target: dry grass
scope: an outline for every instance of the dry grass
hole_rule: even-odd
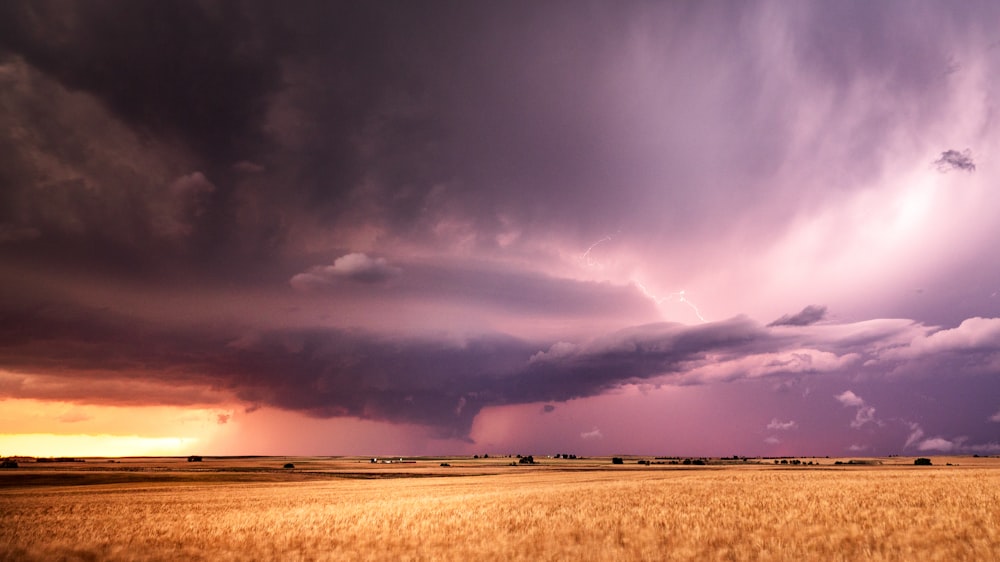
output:
[[[566,463],[526,469],[471,462],[449,469],[438,469],[437,462],[402,466],[418,474],[463,474],[483,470],[487,474],[446,478],[329,478],[339,471],[316,460],[312,479],[288,482],[280,473],[261,471],[259,480],[247,480],[245,472],[231,472],[232,478],[215,480],[192,473],[181,478],[71,486],[36,485],[0,488],[0,560],[235,560],[258,559],[307,560],[467,560],[471,559],[590,560],[1000,560],[1000,466],[929,467],[897,466],[834,468],[712,467],[684,470],[662,467],[609,470],[603,465],[568,471]],[[339,470],[361,470],[361,463],[344,461]],[[387,467],[364,468],[386,474]],[[295,466],[310,466],[310,460],[299,460]]]

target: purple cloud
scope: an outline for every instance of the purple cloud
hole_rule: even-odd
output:
[[[809,305],[799,312],[793,315],[784,315],[768,324],[767,327],[782,326],[804,326],[813,324],[824,319],[828,310],[825,306]]]
[[[976,166],[972,158],[971,151],[967,149],[963,151],[949,150],[942,152],[940,156],[934,163],[938,170],[942,172],[947,172],[953,170],[959,170],[968,172],[972,172],[976,170]]]

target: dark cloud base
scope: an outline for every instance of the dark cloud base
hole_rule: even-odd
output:
[[[623,384],[654,380],[659,384],[690,384],[713,379],[688,375],[732,364],[743,366],[721,380],[767,377],[866,372],[874,378],[910,370],[920,379],[923,365],[989,375],[998,347],[987,335],[999,329],[995,320],[969,321],[959,328],[932,333],[912,323],[897,322],[880,325],[821,326],[818,332],[803,324],[787,323],[777,333],[744,317],[694,326],[666,323],[647,324],[613,332],[582,343],[528,341],[495,332],[461,340],[424,338],[339,329],[298,329],[259,331],[249,336],[235,328],[215,326],[176,331],[106,310],[59,304],[20,306],[7,302],[0,317],[0,365],[9,372],[52,377],[75,387],[80,394],[65,397],[81,401],[105,401],[109,398],[86,394],[112,381],[133,392],[131,403],[151,381],[165,388],[207,388],[229,393],[252,407],[269,406],[321,417],[349,417],[428,426],[442,437],[466,438],[476,415],[486,406],[564,401],[598,395]],[[825,367],[810,356],[859,357],[841,366]],[[8,397],[32,398],[30,387],[5,388]],[[878,367],[860,367],[866,359],[875,362],[880,353],[887,358]],[[902,346],[896,342],[901,334],[912,333],[912,343]],[[755,368],[739,362],[762,357]],[[150,394],[149,404],[162,400]]]
[[[590,396],[629,381],[637,381],[676,370],[684,363],[705,353],[740,347],[761,337],[761,330],[744,319],[687,329],[675,324],[652,324],[609,335],[596,350],[574,356],[532,361],[550,343],[530,342],[498,333],[472,337],[460,342],[385,335],[338,329],[287,330],[258,333],[248,338],[237,329],[207,328],[173,331],[104,310],[52,304],[26,307],[6,306],[0,322],[0,365],[13,372],[44,375],[78,382],[81,393],[76,399],[86,401],[100,398],[83,394],[92,378],[126,384],[151,380],[166,386],[195,386],[226,390],[247,403],[298,411],[320,417],[350,417],[433,426],[446,435],[465,436],[476,414],[485,406],[569,399]],[[14,389],[13,396],[30,397],[28,389]]]

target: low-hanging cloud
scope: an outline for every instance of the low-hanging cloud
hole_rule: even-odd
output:
[[[934,451],[947,452],[951,451],[957,447],[955,443],[947,439],[940,437],[934,437],[921,441],[917,447],[918,450],[923,451]]]
[[[0,330],[0,361],[9,372],[0,382],[4,396],[70,399],[108,403],[156,402],[173,394],[172,401],[218,402],[223,392],[249,405],[278,407],[320,417],[350,417],[429,426],[446,436],[466,437],[474,418],[486,406],[535,403],[549,404],[602,394],[622,385],[654,379],[659,384],[692,384],[715,379],[689,377],[690,372],[706,373],[717,363],[754,361],[771,367],[742,377],[810,374],[801,358],[792,367],[775,358],[798,357],[806,342],[818,357],[830,354],[832,363],[816,372],[835,373],[857,368],[859,358],[841,364],[835,357],[870,357],[867,369],[877,368],[877,354],[885,347],[897,348],[898,327],[874,333],[871,324],[791,327],[779,335],[746,317],[691,326],[662,322],[630,327],[577,343],[535,341],[498,333],[484,333],[461,338],[391,334],[336,328],[297,328],[260,330],[248,337],[244,329],[176,330],[110,311],[63,304],[34,307],[7,303],[2,309],[5,329]],[[843,406],[857,409],[852,428],[878,422],[873,407],[851,389],[834,396]],[[106,390],[127,379],[132,392],[117,398]],[[793,430],[796,422],[772,419],[769,430]],[[735,373],[721,380],[737,380]]]

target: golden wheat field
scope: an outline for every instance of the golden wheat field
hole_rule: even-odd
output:
[[[895,459],[878,466],[836,465],[826,458],[817,466],[776,466],[771,463],[697,466],[611,465],[608,459],[584,461],[543,460],[534,466],[512,466],[505,460],[448,459],[449,467],[441,467],[442,458],[381,466],[358,459],[293,459],[295,469],[281,469],[286,459],[223,459],[187,464],[181,459],[125,459],[108,467],[92,462],[56,467],[23,467],[0,472],[0,560],[807,560],[1000,560],[1000,459],[955,458],[952,467],[936,458],[932,467],[912,467],[912,459]]]

